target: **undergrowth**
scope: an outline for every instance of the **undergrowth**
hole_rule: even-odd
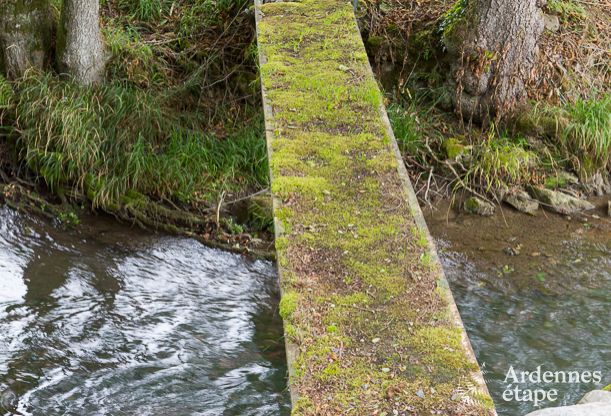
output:
[[[88,196],[95,206],[109,207],[130,191],[135,191],[159,200],[172,200],[184,203],[208,202],[222,190],[238,190],[263,187],[267,181],[267,170],[265,146],[260,119],[254,120],[252,125],[221,139],[205,132],[205,121],[200,120],[197,113],[180,113],[164,105],[165,96],[117,84],[109,84],[93,89],[84,89],[70,83],[58,81],[51,75],[31,75],[18,85],[20,92],[16,102],[16,110],[20,132],[19,147],[27,165],[55,191],[63,187],[74,187]]]
[[[486,139],[480,143],[474,146],[473,157],[464,179],[467,183],[474,182],[482,187],[486,192],[495,191],[507,186],[518,186],[525,183],[529,183],[534,177],[534,171],[538,165],[537,155],[528,149],[528,145],[523,139],[510,137],[504,133],[499,134],[495,129],[491,129]]]
[[[581,100],[562,106],[536,105],[521,118],[515,127],[510,123],[485,128],[465,125],[437,107],[437,102],[431,101],[430,93],[424,96],[413,89],[409,94],[412,98],[391,104],[388,108],[391,124],[407,166],[411,170],[416,183],[416,191],[419,197],[428,201],[433,194],[441,197],[461,189],[493,196],[504,189],[542,183],[557,176],[559,170],[575,171],[584,181],[597,172],[611,172],[611,95],[607,94],[595,99]],[[430,186],[438,186],[437,190],[430,190]]]
[[[548,0],[547,5],[547,9],[551,12],[558,14],[564,21],[573,20],[580,21],[586,19],[587,15],[585,10],[582,5],[577,2],[573,0]]]
[[[269,179],[258,85],[253,15],[248,13],[249,0],[101,0],[101,26],[108,57],[105,82],[98,87],[84,88],[59,78],[51,68],[44,74],[31,72],[22,79],[10,83],[0,76],[0,145],[10,144],[16,159],[10,161],[5,153],[0,161],[16,175],[22,175],[25,168],[53,194],[72,198],[79,203],[87,198],[95,207],[115,212],[135,197],[140,201],[150,200],[172,209],[199,211],[215,205],[225,193],[241,196],[265,187]],[[52,0],[52,10],[58,23],[62,0]]]
[[[188,103],[198,105],[200,111],[215,114],[222,107],[231,107],[231,111],[225,111],[223,118],[233,114],[237,105],[243,104],[245,100],[252,102],[258,100],[258,94],[256,54],[251,53],[255,42],[254,17],[247,12],[248,0],[187,0],[179,2],[168,0],[106,0],[102,6],[104,32],[108,49],[112,52],[108,70],[108,80],[143,87],[171,90],[177,95],[190,97]]]

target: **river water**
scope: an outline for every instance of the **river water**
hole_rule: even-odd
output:
[[[149,235],[99,219],[84,223],[75,231],[63,231],[0,206],[0,415],[139,415],[287,415],[290,411],[281,320],[277,314],[278,294],[275,269],[272,264],[210,249],[190,239]]]
[[[435,212],[426,211],[427,222],[437,241],[441,259],[462,318],[500,416],[520,416],[537,409],[525,390],[549,392],[556,389],[558,398],[538,403],[541,408],[574,404],[588,391],[608,385],[611,380],[611,221],[601,209],[593,215],[570,219],[541,212],[534,218],[506,209],[490,219],[458,214],[442,203]],[[560,382],[540,380],[536,377],[515,383],[511,368],[519,378],[521,371],[536,372],[540,365],[542,375],[545,371],[558,372]],[[568,382],[570,371],[579,371],[579,382]],[[599,371],[602,380],[595,382],[586,373]],[[515,387],[519,389],[518,396],[522,401],[516,399]],[[502,397],[507,389],[514,391]],[[562,382],[562,371],[567,378]]]
[[[290,414],[281,319],[277,316],[278,293],[274,265],[207,248],[190,239],[147,234],[103,219],[87,219],[73,231],[60,230],[42,221],[0,207],[0,415],[139,415],[193,415],[280,416]],[[427,212],[427,221],[439,245],[441,258],[466,327],[500,416],[520,416],[536,408],[532,401],[503,400],[503,392],[508,388],[558,390],[558,399],[541,403],[543,407],[575,403],[585,392],[611,383],[611,222],[602,216],[568,220],[554,215],[527,216],[508,211],[489,219],[457,214],[442,204],[434,213]],[[543,371],[601,371],[603,380],[598,383],[512,383],[505,380],[509,371],[535,371],[539,365]]]

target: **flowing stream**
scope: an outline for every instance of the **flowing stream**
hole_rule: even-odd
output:
[[[262,415],[289,415],[290,403],[286,386],[286,369],[281,320],[277,314],[278,294],[275,269],[272,264],[210,249],[191,239],[150,235],[98,219],[83,224],[75,231],[61,231],[43,222],[0,207],[0,415],[114,415]]]
[[[611,379],[611,221],[602,210],[582,218],[567,218],[541,212],[534,218],[507,209],[491,218],[476,217],[449,211],[446,204],[433,213],[427,212],[427,222],[437,241],[441,259],[464,323],[496,406],[499,416],[521,416],[540,407],[550,407],[575,404],[586,392],[609,385]],[[558,372],[558,381],[546,382],[535,375],[529,380],[515,382],[511,368],[519,378],[521,371],[537,372],[539,365],[542,376],[545,371]],[[556,399],[535,403],[525,390],[557,391]],[[579,382],[569,382],[569,372],[579,372]],[[601,380],[597,382],[588,373],[600,372]],[[507,389],[514,392],[502,396]],[[567,379],[563,383],[562,371]]]
[[[228,415],[289,415],[290,409],[281,321],[277,314],[278,294],[274,265],[207,248],[190,239],[147,234],[103,219],[88,219],[74,231],[59,230],[42,221],[0,207],[0,415]],[[535,218],[505,210],[503,217],[481,218],[453,213],[442,205],[435,213],[427,212],[427,221],[439,244],[442,261],[464,322],[500,416],[521,416],[536,408],[533,401],[503,400],[506,388],[558,390],[557,400],[539,403],[544,407],[575,403],[586,392],[611,383],[611,221],[601,214],[582,220],[541,214]],[[556,383],[512,383],[506,380],[508,371],[536,371],[539,365],[543,371],[601,371],[601,382]]]

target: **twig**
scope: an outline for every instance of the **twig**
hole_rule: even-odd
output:
[[[225,193],[225,191],[223,191],[220,196],[220,198],[217,206],[216,215],[216,222],[217,230],[220,229],[220,212],[222,204],[224,199]]]

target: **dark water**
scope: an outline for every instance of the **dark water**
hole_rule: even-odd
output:
[[[520,389],[519,397],[525,399],[525,390],[557,391],[557,400],[540,403],[539,408],[575,404],[586,392],[609,385],[611,380],[611,221],[602,211],[597,213],[600,218],[590,216],[579,219],[568,219],[550,214],[533,218],[507,210],[501,215],[486,219],[448,212],[446,206],[427,218],[431,230],[438,239],[440,256],[463,320],[500,416],[520,416],[537,409],[532,401],[518,401],[510,395],[503,398],[505,389]],[[512,383],[512,375],[505,381],[510,370],[536,372],[539,365],[542,371],[561,372],[578,371],[583,378],[576,382],[561,382],[540,380]],[[587,376],[587,372],[600,372],[602,380],[595,382]]]
[[[81,226],[78,232],[59,231],[43,223],[0,208],[0,415],[287,415],[289,411],[281,322],[276,312],[278,299],[275,271],[272,264],[209,249],[190,239],[153,236],[99,221]]]

